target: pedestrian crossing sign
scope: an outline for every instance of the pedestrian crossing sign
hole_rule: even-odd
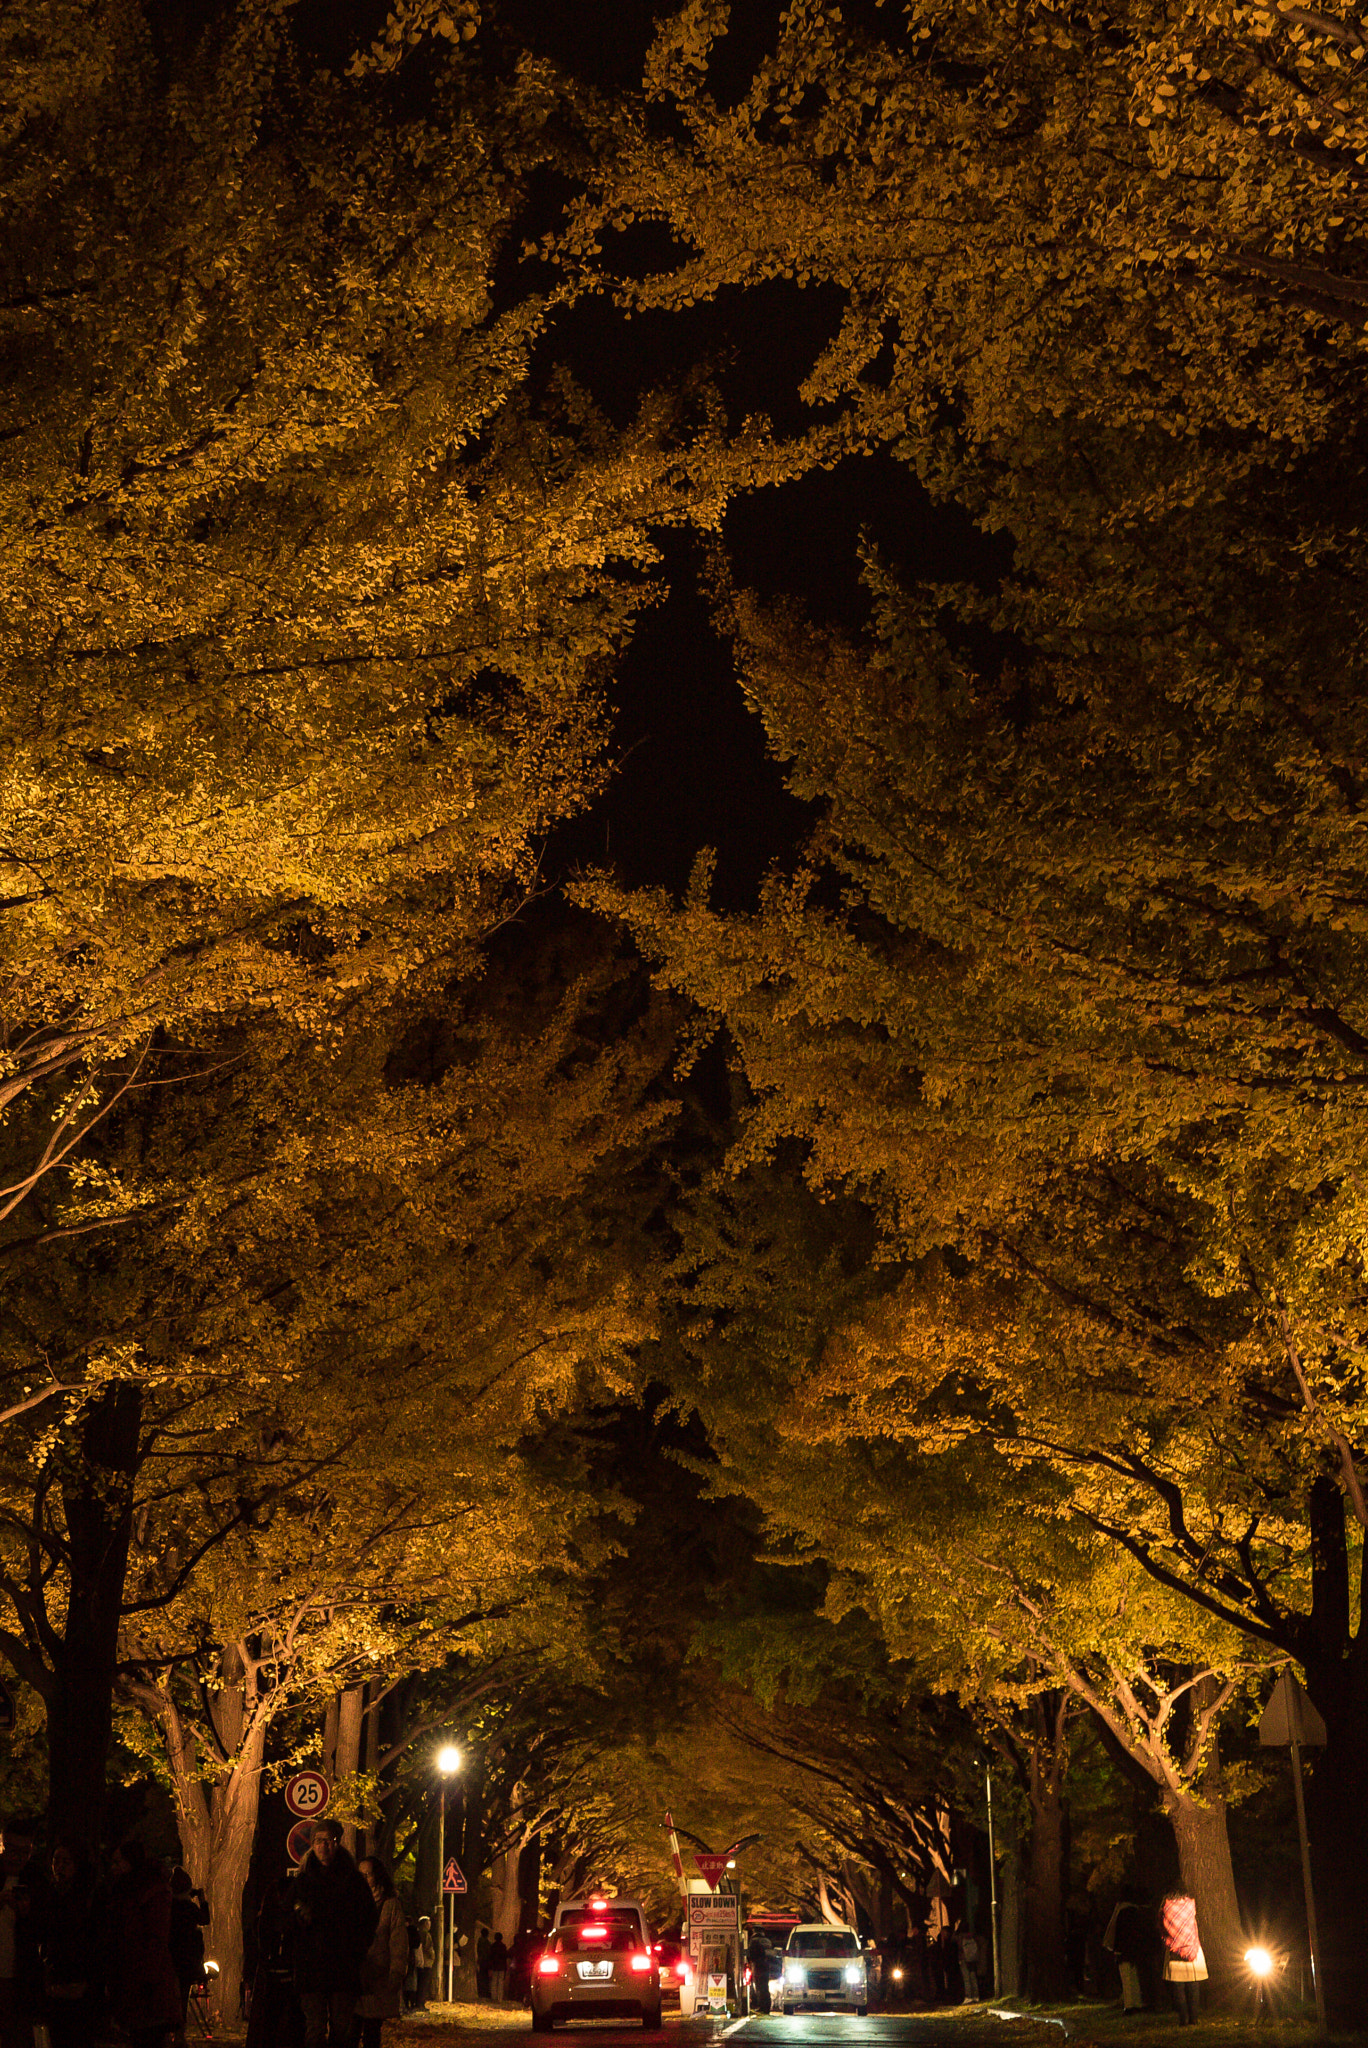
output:
[[[443,1892],[447,1894],[464,1895],[467,1891],[466,1882],[454,1856],[446,1862],[443,1878]]]

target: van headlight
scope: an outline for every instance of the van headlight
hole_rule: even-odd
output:
[[[844,1973],[846,1984],[857,1985],[862,1982],[864,1974],[863,1966],[859,1964],[847,1965]]]
[[[786,1961],[784,1967],[784,1977],[787,1982],[797,1985],[804,1985],[806,1981],[806,1972],[802,1963],[794,1961]]]

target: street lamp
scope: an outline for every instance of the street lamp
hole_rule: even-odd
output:
[[[447,1932],[447,1894],[445,1888],[445,1813],[448,1779],[459,1771],[463,1760],[460,1748],[447,1743],[437,1751],[436,1762],[439,1778],[439,1874],[438,1913],[435,1917],[438,1930],[437,1979],[439,1991],[445,1981],[447,2003],[451,2003],[452,1983],[453,1943]],[[454,1936],[454,1895],[452,1895],[452,1936]]]
[[[1254,1944],[1244,1952],[1244,1961],[1256,1986],[1256,2019],[1264,2019],[1268,2009],[1268,1992],[1269,1982],[1277,1967],[1276,1958],[1263,1944]]]

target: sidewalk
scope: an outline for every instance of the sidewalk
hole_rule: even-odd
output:
[[[966,2013],[990,2011],[1018,2029],[1030,2024],[1077,2048],[1117,2048],[1120,2043],[1135,2044],[1135,2048],[1180,2048],[1256,2048],[1306,2048],[1327,2038],[1319,2032],[1313,2007],[1293,2003],[1277,2015],[1256,2022],[1252,2005],[1248,2012],[1221,2012],[1203,2016],[1190,2026],[1180,2028],[1176,2012],[1162,2008],[1139,2015],[1123,2016],[1118,2002],[1084,2001],[1042,2008],[1016,1998],[1003,2002],[958,2009]],[[1327,2037],[1347,2048],[1364,2048],[1368,2034],[1344,2033]]]

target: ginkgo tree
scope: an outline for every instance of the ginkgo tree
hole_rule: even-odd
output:
[[[247,1626],[214,1621],[218,1609],[278,1615],[299,1592],[262,1532],[290,1529],[289,1501],[322,1501],[345,1525],[353,1489],[362,1527],[385,1528],[385,1513],[364,1496],[371,1472],[404,1529],[432,1489],[432,1516],[454,1533],[481,1526],[507,1487],[498,1454],[541,1416],[632,1381],[631,1349],[649,1328],[633,1269],[644,1219],[657,1199],[650,1152],[672,1109],[660,1082],[672,1035],[649,1002],[625,1031],[610,1024],[625,996],[617,964],[580,949],[578,982],[535,981],[526,958],[432,1020],[332,1055],[258,1031],[225,1071],[158,1094],[139,1121],[107,1125],[102,1164],[136,1202],[136,1223],[119,1233],[37,1248],[15,1265],[0,1326],[11,1371],[45,1351],[68,1386],[57,1417],[33,1410],[5,1438],[0,1523],[1,1648],[47,1706],[54,1822],[63,1827],[98,1828],[115,1676],[229,1651]],[[449,1444],[452,1493],[441,1493],[430,1460]],[[239,1585],[247,1556],[259,1556],[260,1583]],[[510,1511],[494,1519],[516,1550]],[[526,1497],[530,1520],[552,1512]]]
[[[215,1034],[265,1017],[324,1042],[398,1000],[425,998],[474,964],[481,934],[532,887],[541,837],[600,788],[607,768],[605,684],[634,617],[653,592],[654,527],[718,515],[731,489],[771,462],[758,432],[726,446],[705,405],[650,398],[625,430],[614,427],[554,364],[529,374],[557,295],[495,280],[532,180],[556,151],[561,90],[543,65],[498,77],[460,34],[424,44],[421,81],[368,62],[341,78],[319,65],[289,10],[266,0],[214,7],[185,35],[164,33],[154,10],[65,1],[10,9],[0,30],[0,185],[7,225],[0,313],[0,654],[5,677],[0,785],[0,1108],[9,1114],[0,1212],[62,1158],[126,1085],[213,1065]]]
[[[1221,1716],[1275,1659],[1235,1620],[1205,1615],[1177,1590],[1159,1586],[1097,1526],[1101,1472],[1046,1455],[1026,1420],[1017,1434],[979,1324],[934,1317],[923,1276],[872,1262],[870,1222],[848,1204],[817,1204],[784,1175],[759,1169],[696,1200],[686,1218],[677,1268],[685,1381],[708,1415],[729,1485],[742,1486],[764,1511],[772,1537],[833,1572],[826,1609],[836,1621],[860,1605],[877,1621],[890,1654],[910,1664],[924,1690],[951,1692],[1032,1746],[1022,1713],[1048,1691],[1066,1695],[1097,1724],[1171,1821],[1182,1875],[1197,1897],[1214,1977],[1229,1988],[1243,1950],[1217,1743]],[[1029,1773],[1032,1827],[1028,1983],[1049,1996],[1063,1985],[1062,1776],[1067,1753],[1042,1730],[1041,1771]],[[1080,1447],[1106,1411],[1081,1388],[1071,1390]],[[1010,1359],[1021,1331],[1004,1328],[1000,1343]]]

